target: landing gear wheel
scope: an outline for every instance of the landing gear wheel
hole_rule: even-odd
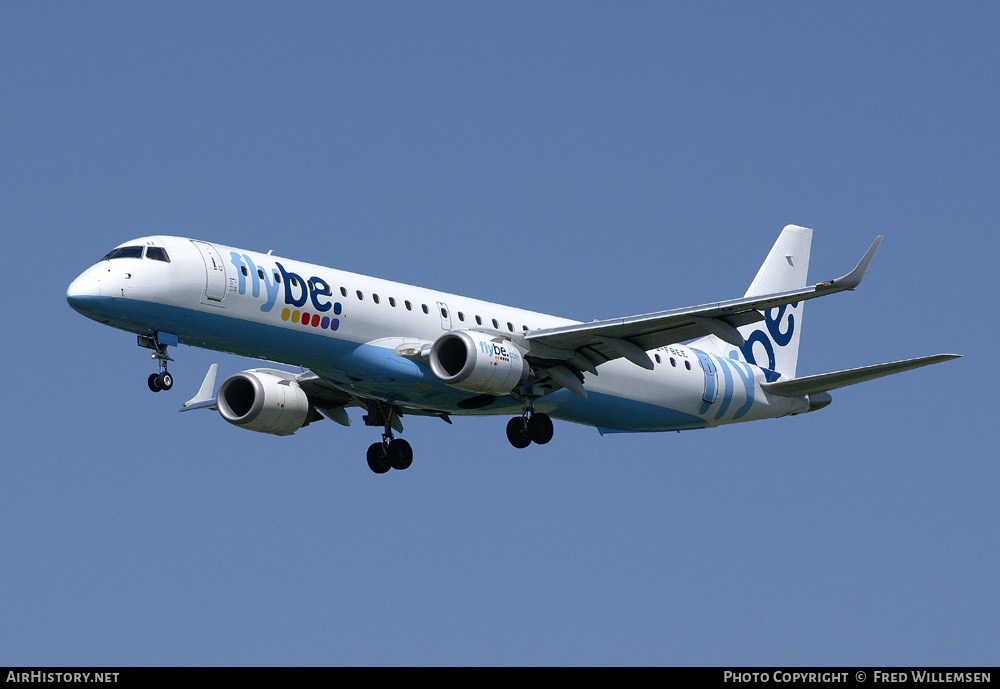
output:
[[[167,372],[168,371],[163,371],[156,377],[156,381],[159,388],[163,390],[167,390],[171,389],[173,383],[172,379],[172,375]]]
[[[370,469],[377,474],[385,474],[392,466],[389,461],[386,448],[381,441],[373,444],[368,448],[367,455],[367,462]]]
[[[546,444],[552,439],[554,431],[553,424],[549,416],[543,413],[533,413],[529,419],[527,426],[527,434],[531,441],[541,445]]]
[[[511,445],[518,449],[523,449],[529,446],[532,440],[528,435],[526,425],[523,417],[518,416],[510,419],[507,425],[506,430],[507,437]]]
[[[159,374],[154,373],[149,375],[147,382],[149,389],[153,392],[158,392],[162,389],[159,382]]]
[[[413,458],[413,452],[409,443],[401,438],[398,438],[391,441],[387,447],[388,461],[394,470],[404,470],[412,464]]]

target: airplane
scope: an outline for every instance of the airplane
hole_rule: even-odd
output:
[[[196,239],[168,236],[141,237],[121,244],[70,283],[66,300],[74,310],[100,323],[137,334],[138,346],[150,349],[159,369],[146,379],[150,391],[171,389],[168,347],[184,344],[301,368],[299,374],[263,366],[227,377],[213,395],[218,365],[212,364],[199,390],[180,410],[214,409],[228,422],[247,430],[283,436],[325,418],[348,427],[347,408],[362,408],[364,425],[382,429],[382,440],[370,445],[365,459],[377,475],[411,466],[413,448],[401,437],[403,416],[434,416],[447,422],[459,415],[505,415],[507,440],[516,449],[551,441],[556,419],[595,427],[601,433],[679,431],[814,412],[831,404],[830,390],[956,358],[960,355],[940,354],[802,377],[796,373],[804,301],[857,288],[883,239],[877,237],[854,269],[842,277],[808,285],[807,274],[813,230],[790,224],[782,230],[743,298],[620,318],[580,322],[563,318]]]

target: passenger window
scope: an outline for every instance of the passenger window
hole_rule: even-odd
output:
[[[448,318],[448,313],[446,309],[447,308],[442,307],[441,310],[441,314],[443,318]]]
[[[528,326],[524,325],[522,325],[522,330],[525,332],[529,331],[529,330]]]
[[[661,363],[661,358],[659,354],[656,354],[654,355],[656,363]]]
[[[492,319],[492,322],[494,329],[499,329],[499,324],[497,320],[496,318]]]
[[[404,300],[405,307],[408,311],[412,310],[412,305],[410,301],[408,300]]]
[[[266,279],[265,278],[263,269],[259,268],[257,269],[258,277],[262,280]],[[147,254],[148,256],[148,251]]]
[[[389,303],[391,307],[395,307],[396,305],[396,301],[394,297],[390,297],[389,299]]]
[[[379,296],[377,294],[373,294],[373,299],[374,303],[379,304],[380,302]]]
[[[273,275],[275,284],[280,284],[281,282],[281,278],[280,273],[276,272]]]
[[[422,304],[422,309],[423,313],[428,314],[429,314],[429,310],[426,304]]]
[[[357,297],[359,300],[363,300],[363,294],[361,290],[357,290],[356,293]]]
[[[459,320],[464,322],[465,319],[464,316],[463,312],[459,311],[461,312],[458,312],[458,316]]]
[[[685,361],[685,367],[687,370],[691,370],[691,365],[689,361]]]
[[[670,357],[670,363],[672,367],[676,367],[676,361],[674,357]]]
[[[507,322],[507,327],[509,331],[509,332],[513,332],[514,329],[512,324],[511,322]]]
[[[241,271],[244,276],[248,276],[248,270],[246,266],[244,265],[242,266],[241,267]]]
[[[148,259],[160,261],[168,263],[170,262],[169,258],[165,250],[161,247],[147,247],[146,252],[146,256]]]
[[[298,281],[296,277],[289,277],[290,284],[293,288],[298,286]]]
[[[482,325],[482,321],[481,316],[477,315],[476,314],[475,319],[477,324],[481,326]]]
[[[348,293],[347,288],[342,286],[341,288],[340,286],[340,291],[343,297],[347,297]]]

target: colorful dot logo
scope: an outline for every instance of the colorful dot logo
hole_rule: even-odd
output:
[[[308,327],[326,329],[333,331],[338,330],[340,324],[339,319],[306,311],[292,310],[288,308],[284,308],[280,314],[281,320]],[[333,311],[335,315],[340,315],[342,311],[342,303],[336,302],[333,306]]]

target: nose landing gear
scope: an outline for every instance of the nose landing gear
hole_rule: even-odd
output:
[[[147,380],[147,384],[150,390],[154,392],[158,392],[162,390],[168,390],[172,387],[173,383],[171,374],[165,370],[160,373],[154,373],[150,374]]]
[[[147,380],[147,384],[150,390],[154,392],[171,389],[173,382],[172,376],[167,369],[167,361],[174,361],[167,353],[167,345],[172,344],[177,345],[177,337],[164,333],[155,333],[150,336],[138,334],[138,346],[154,350],[150,357],[158,362],[159,373],[150,374]]]

